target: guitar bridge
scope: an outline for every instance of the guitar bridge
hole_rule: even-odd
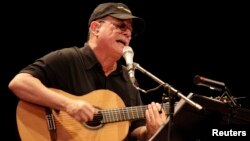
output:
[[[46,116],[45,117],[47,122],[47,126],[50,133],[51,141],[56,141],[57,137],[56,132],[56,126],[53,114],[52,113],[51,109],[46,108]]]

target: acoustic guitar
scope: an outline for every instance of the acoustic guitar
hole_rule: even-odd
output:
[[[120,141],[125,140],[127,135],[131,120],[145,118],[145,110],[147,109],[147,105],[129,107],[125,107],[125,105],[121,98],[115,93],[109,90],[96,90],[87,94],[82,96],[78,96],[72,95],[68,93],[58,89],[51,89],[70,98],[75,99],[81,99],[87,101],[91,103],[96,107],[100,109],[98,113],[94,117],[92,121],[85,123],[80,123],[66,113],[67,112],[52,110],[52,118],[55,124],[56,132],[56,141]],[[49,125],[51,126],[50,120],[48,120],[45,107],[40,106],[33,104],[20,100],[17,106],[16,117],[19,134],[22,141],[51,141],[50,131],[48,129]],[[164,102],[163,107],[166,114],[169,110],[169,104]]]

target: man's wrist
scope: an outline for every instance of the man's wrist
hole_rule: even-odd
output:
[[[150,131],[149,133],[147,129],[146,128],[143,134],[143,137],[145,141],[149,140],[152,136],[150,133]]]

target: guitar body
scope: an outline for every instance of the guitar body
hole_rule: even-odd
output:
[[[109,140],[116,141],[120,141],[125,140],[128,133],[129,125],[129,121],[111,122],[113,123],[104,124],[94,127],[89,127],[87,124],[78,122],[66,113],[62,111],[53,111],[53,113],[56,125],[57,141],[105,141]],[[50,137],[50,132],[48,131],[45,109],[45,108],[20,100],[17,107],[17,111],[16,116],[19,133],[22,141],[47,141],[51,140]],[[66,96],[73,99],[84,100],[89,102],[98,108],[104,109],[121,107],[125,107],[123,101],[114,92],[107,90],[97,90],[83,96],[75,96],[60,90],[56,89],[51,89]]]
[[[34,141],[40,139],[38,140],[44,141],[48,141],[50,140],[50,136],[48,130],[47,124],[45,118],[45,111],[43,107],[39,107],[39,106],[28,103],[23,101],[19,101],[17,108],[16,115],[17,124],[20,137],[21,137],[22,141]]]

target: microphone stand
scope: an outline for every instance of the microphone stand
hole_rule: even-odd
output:
[[[173,122],[174,107],[173,96],[176,95],[181,98],[185,100],[187,103],[196,108],[199,110],[203,109],[201,108],[203,107],[198,104],[194,102],[185,96],[177,90],[167,83],[161,80],[154,75],[143,68],[137,63],[132,64],[134,65],[134,69],[137,69],[151,78],[158,83],[164,87],[164,90],[168,90],[167,91],[169,95],[169,101],[170,105],[169,112],[169,117],[170,121],[169,119],[168,134],[168,141],[172,140],[171,139],[170,136],[171,138],[171,129]]]

